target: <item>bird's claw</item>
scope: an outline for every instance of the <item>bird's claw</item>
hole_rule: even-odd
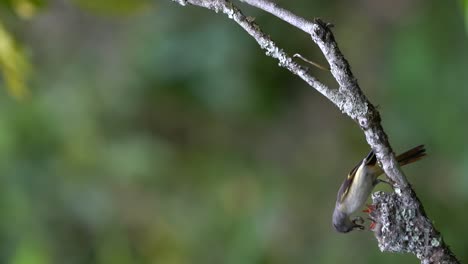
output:
[[[367,208],[364,210],[363,211],[364,213],[368,213],[369,214],[376,209],[375,205],[367,205]]]

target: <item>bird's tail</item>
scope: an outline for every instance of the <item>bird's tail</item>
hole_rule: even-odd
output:
[[[426,151],[424,145],[420,145],[403,153],[397,156],[396,158],[399,163],[400,167],[414,162],[417,161],[425,156],[426,156]]]

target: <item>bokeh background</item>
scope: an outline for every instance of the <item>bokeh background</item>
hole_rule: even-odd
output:
[[[295,263],[419,263],[413,255],[381,253],[371,232],[336,233],[330,223],[337,190],[347,173],[369,150],[360,129],[316,91],[266,57],[253,40],[225,16],[195,7],[183,7],[170,1],[118,0],[2,0],[0,4],[0,237],[0,262],[18,264],[64,263],[150,263],[173,264],[193,263],[264,264]],[[401,152],[420,144],[426,144],[429,157],[404,169],[436,226],[462,262],[468,262],[468,86],[468,30],[464,14],[468,4],[462,1],[418,0],[377,1],[281,0],[281,4],[307,18],[320,17],[334,24],[336,37],[364,91],[380,109],[385,129],[396,152]],[[298,53],[323,65],[326,61],[308,36],[271,16],[241,4],[245,14],[252,16],[289,54]],[[332,87],[337,86],[328,72],[311,67],[313,74]]]

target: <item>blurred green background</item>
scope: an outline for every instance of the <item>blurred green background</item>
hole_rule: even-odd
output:
[[[182,7],[170,1],[102,0],[2,0],[0,4],[0,251],[0,262],[18,264],[65,263],[159,263],[170,264],[197,263],[260,264],[297,263],[419,263],[413,255],[381,253],[371,232],[336,233],[330,223],[337,190],[347,173],[369,150],[360,129],[316,91],[266,57],[253,40],[225,16],[195,7]],[[384,126],[396,151],[401,152],[420,144],[426,144],[429,157],[404,169],[431,217],[461,262],[468,262],[468,140],[468,45],[465,12],[467,4],[461,1],[418,0],[378,1],[283,0],[279,3],[305,17],[319,17],[334,24],[336,37],[364,91],[381,112]],[[273,17],[241,4],[246,14],[251,16],[290,54],[297,53],[322,64],[326,63],[319,50],[306,35]],[[311,72],[333,87],[337,87],[329,73],[311,67]]]

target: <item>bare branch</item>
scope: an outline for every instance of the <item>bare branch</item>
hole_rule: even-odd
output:
[[[281,7],[277,4],[273,2],[266,0],[239,0],[241,1],[265,11],[281,19],[295,27],[300,29],[307,33],[311,33],[315,23],[309,21],[304,18],[297,15],[293,13],[288,10]]]
[[[253,20],[248,18],[235,6],[230,1],[216,0],[172,0],[182,5],[189,4],[206,8],[215,11],[216,13],[221,12],[227,15],[238,24],[251,36],[255,39],[262,49],[266,50],[266,55],[273,57],[279,61],[279,66],[284,67],[294,74],[298,76],[326,97],[336,105],[340,105],[344,99],[340,92],[338,90],[330,88],[308,73],[308,69],[295,62],[289,55],[276,45],[268,35],[262,32],[260,28]]]
[[[369,102],[362,92],[356,79],[351,72],[349,64],[341,53],[330,29],[331,25],[317,19],[313,22],[300,17],[272,2],[267,0],[239,0],[270,13],[296,27],[311,35],[314,42],[319,46],[330,65],[331,72],[338,83],[340,87],[340,91],[344,96],[345,100],[337,104],[340,109],[358,123],[365,133],[367,141],[376,154],[384,170],[388,176],[402,188],[405,188],[408,184],[406,178],[403,173],[399,168],[393,152],[388,141],[388,138],[380,124],[380,117],[374,106]]]
[[[341,52],[331,30],[331,25],[320,20],[309,21],[287,10],[268,0],[239,0],[270,13],[311,35],[312,39],[319,47],[330,65],[330,71],[339,85],[339,89],[331,89],[309,74],[307,70],[298,64],[287,54],[274,43],[269,36],[262,32],[258,25],[243,15],[241,11],[228,0],[173,0],[182,5],[192,4],[225,14],[241,26],[245,31],[255,39],[262,49],[266,50],[266,54],[278,60],[280,66],[285,68],[302,79],[326,97],[340,109],[358,123],[365,135],[367,141],[376,154],[382,168],[386,174],[393,182],[395,192],[391,194],[377,193],[373,195],[374,204],[376,209],[371,214],[377,224],[375,235],[382,251],[401,252],[409,252],[414,254],[424,263],[459,263],[429,219],[426,215],[422,205],[400,168],[389,143],[388,138],[381,125],[380,114],[365,96],[352,72],[349,64]]]

